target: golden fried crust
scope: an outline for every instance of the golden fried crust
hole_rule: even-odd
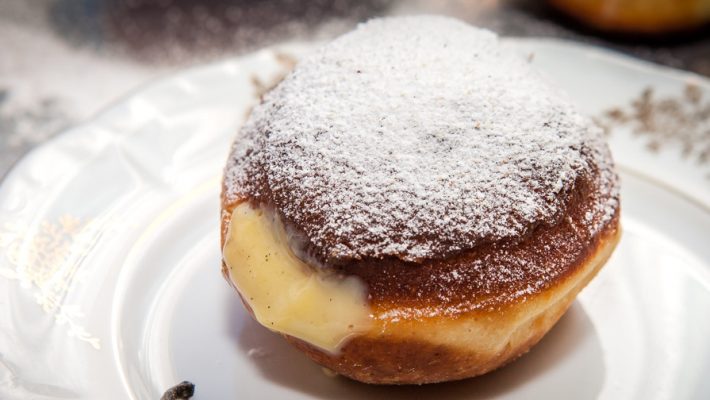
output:
[[[620,230],[616,227],[610,228],[594,253],[573,273],[553,287],[530,298],[526,302],[515,304],[496,312],[470,312],[451,319],[440,317],[419,320],[408,324],[388,324],[378,333],[354,338],[347,343],[340,354],[334,355],[322,351],[298,339],[286,336],[287,340],[318,363],[343,375],[359,381],[375,384],[415,384],[432,383],[462,379],[481,375],[509,363],[525,353],[540,340],[567,310],[578,293],[596,274],[604,264],[618,242]],[[438,337],[434,338],[432,332],[446,331],[445,338]]]
[[[424,260],[418,263],[406,262],[394,257],[374,259],[355,260],[337,265],[319,262],[319,268],[332,268],[345,275],[358,277],[366,283],[371,307],[379,313],[396,312],[400,317],[421,316],[422,312],[453,316],[472,310],[495,310],[552,287],[574,272],[592,255],[606,231],[618,226],[619,208],[594,237],[585,226],[585,216],[594,202],[592,195],[599,188],[593,187],[594,177],[578,177],[571,192],[564,215],[557,218],[559,222],[554,225],[539,224],[529,235],[512,240],[481,244],[471,249],[449,257]],[[223,246],[233,208],[245,201],[256,203],[250,198],[229,203],[223,194],[222,205],[221,233]],[[253,204],[268,209],[271,205]]]
[[[458,293],[440,285],[426,285],[449,271],[453,264],[460,268],[494,256],[493,252],[501,249],[500,244],[482,246],[452,259],[432,260],[420,265],[400,265],[395,261],[369,264],[365,274],[353,266],[338,266],[341,272],[359,276],[368,286],[370,302],[377,324],[369,333],[349,340],[338,355],[327,353],[298,339],[285,335],[286,339],[318,363],[342,375],[364,382],[378,384],[422,384],[461,379],[480,375],[504,365],[525,353],[540,340],[565,312],[580,290],[596,275],[612,252],[620,237],[619,211],[594,238],[584,238],[573,232],[575,206],[568,208],[571,214],[556,228],[539,228],[533,235],[505,248],[504,253],[529,258],[546,266],[555,261],[558,272],[552,280],[549,276],[535,289],[520,296],[518,286],[494,285],[497,290],[476,292],[476,285],[454,285]],[[564,237],[568,244],[542,255],[551,259],[538,259],[530,248],[550,243],[551,238]],[[224,242],[234,205],[223,205],[222,220],[222,244]],[[408,287],[426,294],[416,301],[403,290],[384,291],[388,287]],[[523,282],[533,285],[528,276]],[[567,258],[560,254],[568,251]],[[387,279],[399,286],[390,285]],[[586,240],[586,248],[580,245]]]
[[[602,30],[617,32],[656,34],[666,32],[687,30],[708,22],[710,18],[707,7],[702,7],[703,0],[680,0],[666,1],[632,0],[613,2],[601,0],[550,0],[550,3],[560,10],[575,18],[580,20],[589,25]]]

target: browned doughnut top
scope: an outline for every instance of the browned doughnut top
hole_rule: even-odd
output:
[[[596,248],[599,236],[618,226],[618,186],[611,159],[600,130],[534,72],[521,57],[500,47],[496,35],[441,16],[376,19],[324,46],[297,65],[293,72],[268,94],[254,110],[237,137],[225,171],[222,208],[229,214],[236,203],[246,200],[273,209],[299,240],[295,250],[323,268],[334,268],[364,278],[375,303],[399,302],[450,308],[452,312],[504,303],[545,289],[581,264]]]

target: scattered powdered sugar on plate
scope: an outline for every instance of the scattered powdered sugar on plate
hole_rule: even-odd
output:
[[[409,261],[439,257],[476,246],[480,243],[525,235],[538,224],[553,224],[560,218],[576,180],[581,175],[600,180],[603,190],[616,191],[615,178],[600,130],[539,77],[521,56],[502,50],[494,34],[445,17],[407,17],[372,20],[330,43],[299,63],[289,76],[263,98],[239,134],[225,172],[225,196],[229,203],[246,197],[273,205],[285,220],[300,230],[321,258],[332,261],[393,256]],[[588,229],[595,229],[616,210],[616,196],[606,192],[590,210]]]

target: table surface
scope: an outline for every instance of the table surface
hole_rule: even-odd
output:
[[[428,13],[450,15],[493,30],[505,36],[554,37],[581,41],[615,49],[644,59],[710,76],[710,34],[704,29],[683,37],[659,38],[640,40],[602,38],[549,9],[542,1],[508,0],[454,1],[368,0],[353,2],[333,0],[315,0],[299,3],[289,0],[223,0],[206,2],[194,0],[0,0],[0,178],[26,152],[71,126],[80,123],[147,82],[185,67],[240,55],[258,48],[287,40],[324,40],[351,29],[357,22],[374,16]]]

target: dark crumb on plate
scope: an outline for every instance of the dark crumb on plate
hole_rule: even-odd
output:
[[[167,390],[159,400],[189,400],[194,394],[195,389],[195,385],[187,381],[183,381],[177,385]]]

